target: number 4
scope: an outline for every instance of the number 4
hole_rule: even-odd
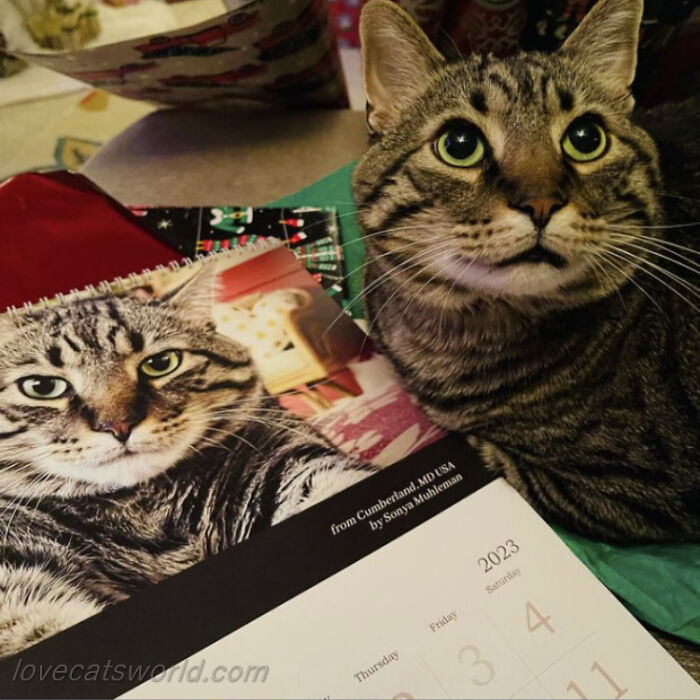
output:
[[[526,605],[526,610],[527,626],[529,631],[532,632],[536,631],[539,627],[544,627],[551,633],[555,632],[549,621],[551,616],[543,616],[529,600]]]

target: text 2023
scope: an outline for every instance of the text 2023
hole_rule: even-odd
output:
[[[495,548],[495,551],[489,551],[484,557],[480,557],[477,561],[478,565],[483,565],[484,572],[488,572],[518,552],[520,548],[512,539],[507,539],[505,543]]]

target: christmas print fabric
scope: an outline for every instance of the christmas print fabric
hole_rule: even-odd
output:
[[[235,206],[185,208],[155,208],[131,207],[130,211],[143,227],[187,257],[236,248],[270,238],[281,240],[304,265],[313,278],[339,303],[346,305],[348,299],[336,209],[308,207],[286,208],[259,208]]]

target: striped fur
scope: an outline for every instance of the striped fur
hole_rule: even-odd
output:
[[[169,299],[99,298],[73,302],[54,309],[25,315],[18,323],[6,316],[0,323],[0,656],[11,654],[205,558],[325,498],[372,473],[372,467],[339,452],[309,424],[281,410],[275,400],[267,396],[245,348],[217,333],[209,318],[211,283],[201,275]],[[23,376],[59,376],[70,382],[73,392],[55,400],[35,400],[21,394],[17,386]],[[166,349],[177,349],[183,357],[179,369],[160,379],[147,380],[137,369],[143,359]],[[104,427],[123,420],[135,425],[124,443]]]
[[[557,54],[524,53],[504,60],[476,55],[453,63],[444,62],[405,14],[385,0],[371,0],[363,15],[362,28],[372,144],[355,171],[354,190],[367,250],[365,297],[370,329],[417,401],[441,427],[467,435],[494,468],[501,473],[549,520],[590,536],[616,541],[700,540],[700,425],[700,330],[698,292],[697,200],[699,139],[696,103],[646,116],[647,126],[660,134],[661,157],[651,135],[637,124],[628,87],[632,79],[641,1],[601,0],[571,40]],[[477,125],[486,140],[486,157],[475,167],[455,168],[437,158],[434,143],[445,127],[457,118]],[[572,163],[563,156],[559,143],[567,126],[582,114],[595,114],[610,138],[607,153],[592,163]],[[523,196],[551,196],[564,203],[542,228],[513,203]],[[558,266],[545,262],[502,263],[531,248],[539,241],[566,262]],[[681,135],[684,148],[663,174],[664,139]]]

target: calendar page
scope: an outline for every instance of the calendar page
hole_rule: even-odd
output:
[[[531,698],[700,698],[700,688],[568,550],[546,524],[505,481],[498,478],[411,531],[233,633],[226,636],[124,695],[129,698],[188,697],[213,698]],[[381,529],[402,516],[401,508],[415,501],[396,499],[382,508],[382,499],[356,509],[347,519],[339,511],[330,526],[341,547],[344,529]],[[460,472],[450,460],[430,470],[429,482],[446,490]],[[413,478],[406,488],[417,485]]]
[[[700,698],[700,687],[573,555],[534,510],[502,479],[496,479],[464,440],[447,436],[297,515],[159,583],[0,663],[0,688],[3,697],[182,698],[468,698]]]

